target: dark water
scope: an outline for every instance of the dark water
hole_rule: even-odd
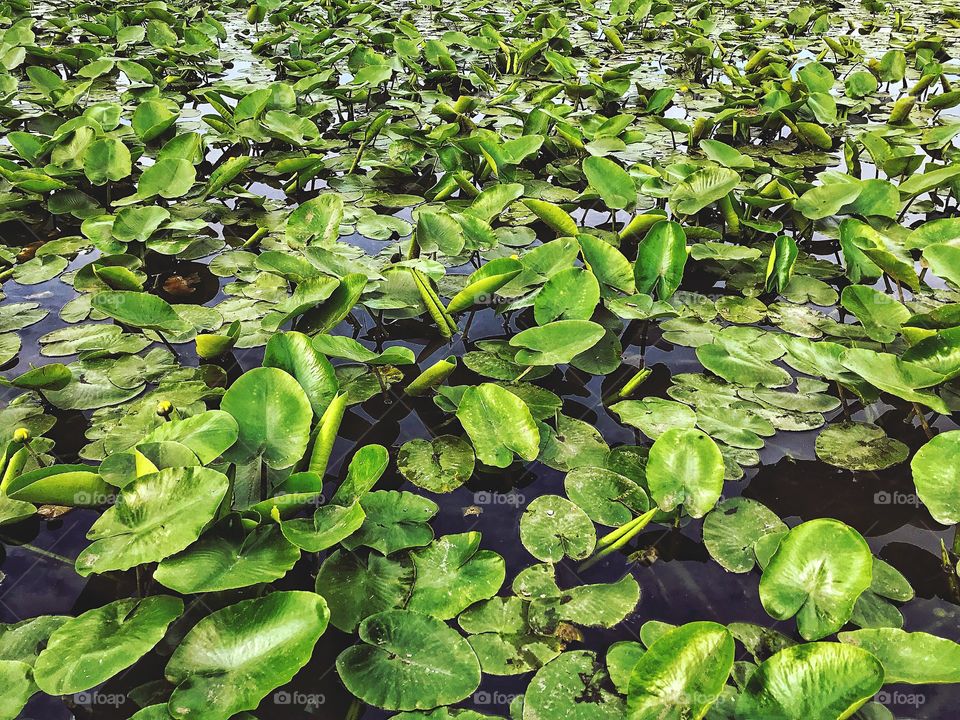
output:
[[[904,501],[914,491],[908,463],[877,473],[851,473],[816,460],[813,432],[780,432],[766,441],[758,468],[747,468],[744,480],[725,483],[724,496],[744,495],[762,502],[791,525],[819,517],[834,517],[860,530],[876,554],[904,573],[918,596],[902,607],[907,631],[928,631],[960,642],[960,594],[940,562],[940,542],[952,543],[952,532],[935,523],[923,507]],[[730,574],[711,559],[700,539],[700,520],[676,529],[652,526],[625,550],[645,550],[646,563],[629,563],[625,554],[615,554],[583,574],[570,561],[558,564],[559,586],[613,581],[631,572],[641,586],[641,602],[631,619],[611,630],[585,630],[583,646],[603,652],[613,641],[638,639],[639,627],[648,620],[682,623],[697,620],[755,622],[795,636],[794,622],[775,623],[764,611],[758,597],[759,573]],[[4,542],[0,559],[0,622],[12,622],[44,614],[76,614],[138,591],[133,572],[85,579],[76,574],[71,563],[86,543],[84,535],[98,513],[76,510],[53,522],[34,520],[0,531]],[[507,562],[506,593],[515,574],[535,561],[518,541],[518,522],[527,504],[542,494],[562,492],[563,473],[534,463],[474,477],[468,485],[446,495],[429,495],[441,508],[433,523],[437,536],[474,530],[483,533],[483,546],[501,554]],[[169,639],[135,667],[95,691],[62,701],[38,696],[27,706],[23,718],[45,720],[129,718],[138,707],[128,692],[139,702],[147,701],[168,655],[181,635],[216,602],[227,605],[243,597],[239,591],[192,605]],[[427,398],[409,398],[395,391],[348,409],[331,462],[331,474],[341,475],[357,446],[377,442],[390,448],[392,459],[405,440],[439,434],[449,418]],[[352,701],[337,677],[333,660],[354,639],[332,628],[323,636],[311,663],[289,685],[266,699],[257,713],[258,718],[343,718]],[[460,336],[452,345],[437,343],[430,327],[418,321],[401,321],[381,327],[365,313],[357,313],[359,329],[344,322],[337,332],[354,335],[373,348],[402,341],[414,350],[421,369],[451,354],[462,356],[476,341],[505,336],[504,319],[485,309],[473,318],[466,344]],[[625,366],[609,377],[591,377],[573,369],[557,369],[537,383],[564,397],[563,413],[595,425],[610,446],[644,444],[643,438],[608,414],[601,400],[631,376],[633,368]],[[647,333],[635,322],[623,334],[625,362],[636,364],[641,358],[653,371],[641,394],[666,397],[672,374],[702,370],[691,348],[670,345],[651,327]],[[960,693],[955,686],[889,686],[876,698],[901,718],[954,718]],[[55,314],[73,292],[69,286],[55,280],[30,288],[7,283],[8,302],[35,301],[52,311],[44,321],[22,331],[23,351],[8,375],[49,359],[35,357],[36,338],[62,324]],[[461,706],[506,716],[508,702],[528,684],[530,674],[505,678],[486,675],[478,692]],[[876,422],[915,451],[927,440],[920,428],[905,423],[907,408],[878,404],[866,410],[851,404],[852,419]],[[61,461],[70,462],[84,444],[85,415],[61,412],[52,432]],[[318,559],[306,556],[278,587],[313,588]],[[239,350],[223,364],[231,378],[261,363],[262,348]],[[199,299],[211,305],[223,298],[219,280],[207,274]],[[453,385],[476,382],[478,377],[461,365],[448,382]],[[391,466],[378,488],[400,488],[404,479]],[[359,717],[369,720],[391,717],[392,713],[366,708]],[[193,262],[188,268],[160,266],[160,273],[206,270]],[[178,346],[182,364],[195,365],[198,359],[187,354],[191,345]],[[523,314],[508,318],[511,333],[526,326]],[[940,430],[957,427],[949,418],[938,419]],[[465,508],[480,508],[480,514],[465,515]],[[76,267],[90,261],[86,255],[73,263]],[[408,379],[418,371],[406,368]],[[839,409],[828,420],[843,416]]]

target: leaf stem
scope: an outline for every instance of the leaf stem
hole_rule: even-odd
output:
[[[20,543],[5,535],[0,535],[0,542],[20,547],[41,556],[58,561],[67,565],[74,566],[76,562],[62,555],[52,552],[28,543]]]
[[[914,401],[913,407],[920,422],[926,436],[928,440],[933,439],[933,434],[921,407]]]
[[[580,566],[579,571],[585,571],[608,555],[618,550],[627,544],[647,526],[659,509],[655,507],[608,534],[599,540],[597,546],[598,552],[592,557]]]
[[[530,372],[535,366],[528,366],[515,378],[513,382],[518,382]]]
[[[174,359],[179,360],[179,354],[168,340],[161,331],[155,330],[156,333],[165,346],[170,350],[174,357]]]

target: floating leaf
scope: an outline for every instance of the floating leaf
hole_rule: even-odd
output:
[[[313,413],[309,400],[300,385],[291,375],[277,368],[263,367],[246,372],[232,384],[221,400],[221,409],[231,414],[237,422],[239,433],[237,444],[230,450],[230,456],[240,461],[247,461],[260,455],[269,467],[282,468],[291,466],[303,456],[308,444]]]
[[[857,471],[872,471],[885,469],[905,461],[909,454],[909,448],[903,443],[887,436],[883,429],[871,424],[850,422],[845,422],[828,426],[818,436],[816,442],[817,457],[831,465]]]
[[[609,677],[593,653],[583,650],[564,653],[542,667],[531,680],[524,698],[522,720],[552,720],[557,717],[569,720],[621,720],[627,716],[625,704],[620,697],[605,687]]]
[[[273,689],[286,683],[309,661],[316,643],[327,627],[329,612],[323,598],[315,593],[298,591],[279,591],[260,598],[243,601],[216,611],[201,620],[188,632],[170,658],[165,671],[166,679],[176,686],[168,705],[170,714],[179,720],[194,718],[225,720],[244,710],[253,710]]]
[[[666,300],[674,294],[681,283],[687,258],[686,237],[682,227],[676,222],[660,221],[653,225],[638,247],[637,259],[634,265],[634,274],[636,290],[641,293],[655,293],[662,300]]]
[[[670,196],[670,204],[677,213],[684,215],[694,215],[709,205],[727,196],[740,183],[740,176],[736,171],[721,167],[710,166],[698,169],[675,186]]]
[[[316,350],[308,336],[298,332],[281,332],[273,335],[267,343],[262,364],[266,367],[274,367],[285,371],[295,378],[307,396],[315,415],[321,416],[338,392],[339,386],[333,367],[324,355]]]
[[[67,621],[51,634],[46,649],[38,656],[34,671],[36,683],[45,692],[51,695],[66,695],[85,691],[99,685],[133,664],[154,647],[164,636],[169,625],[183,613],[183,601],[169,596],[157,595],[138,600],[134,599],[119,600],[97,609],[91,610]]]
[[[878,659],[883,667],[885,683],[909,683],[913,684],[954,683],[960,682],[960,645],[953,641],[923,632],[909,632],[892,628],[881,628],[838,633],[840,641],[867,651]]]
[[[957,460],[960,455],[960,431],[950,431],[939,434],[918,450],[911,462],[911,469],[918,496],[936,520],[945,525],[960,523],[960,465]]]
[[[596,542],[596,535],[592,522],[585,512],[567,499],[554,495],[546,495],[536,498],[526,509],[520,521],[520,538],[522,543],[533,556],[540,560],[550,562],[558,562],[566,556],[576,560],[586,559],[592,553]]]
[[[630,673],[627,716],[632,720],[645,720],[664,717],[665,712],[677,717],[702,717],[719,695],[727,681],[734,662],[734,640],[725,627],[712,622],[693,622],[668,631],[653,642]]]
[[[590,184],[597,192],[603,200],[607,207],[613,210],[619,210],[630,207],[636,202],[636,187],[634,181],[626,171],[616,163],[605,157],[590,156],[583,161],[583,170]]]
[[[204,534],[202,538],[183,552],[161,561],[154,575],[157,582],[181,594],[193,594],[224,591],[272,581],[283,577],[300,557],[300,552],[286,540],[277,526],[259,526],[247,533],[237,517],[221,522],[215,529]]]
[[[128,485],[120,492],[115,505],[108,509],[93,525],[87,535],[93,542],[77,557],[77,571],[82,575],[127,569],[147,562],[157,562],[184,549],[199,537],[203,529],[213,518],[229,486],[227,477],[207,467],[166,468],[143,476]]]
[[[605,333],[604,328],[597,323],[587,320],[568,319],[555,321],[539,327],[533,327],[516,334],[510,341],[510,346],[520,348],[514,360],[517,364],[530,366],[549,365],[556,365],[568,363],[575,357],[596,345]]]
[[[416,574],[416,580],[406,608],[444,620],[451,619],[476,602],[493,596],[500,588],[505,578],[505,566],[503,558],[492,551],[480,549],[481,534],[476,532],[442,536],[425,548],[411,552]]]
[[[766,535],[783,533],[787,531],[787,527],[773,512],[757,501],[742,497],[736,497],[721,501],[706,517],[703,526],[703,541],[711,556],[726,570],[737,573],[749,572],[756,565],[756,557],[754,547],[759,540]]]
[[[285,234],[288,240],[295,243],[307,244],[315,242],[322,245],[329,245],[337,240],[344,213],[344,205],[342,197],[335,193],[325,193],[311,199],[298,206],[291,214],[286,223]]]
[[[473,449],[463,438],[444,434],[430,441],[418,438],[407,442],[401,447],[397,459],[398,470],[404,477],[415,485],[431,492],[442,493],[449,492],[464,484],[473,474],[475,462]]]
[[[374,551],[366,553],[348,552],[337,550],[325,560],[317,576],[316,590],[325,597],[330,607],[332,625],[346,632],[354,632],[361,621],[370,616],[386,610],[403,608],[414,583],[414,569],[412,561],[408,556],[398,555],[388,558]]]
[[[477,459],[486,464],[496,467],[507,467],[513,462],[514,452],[524,460],[533,461],[539,453],[540,436],[529,409],[521,399],[509,391],[490,383],[484,383],[478,386],[468,388],[461,399],[457,412],[457,416],[474,445]]]
[[[144,329],[179,335],[189,332],[192,328],[175,310],[172,306],[161,298],[146,293],[131,291],[105,291],[96,294],[92,300],[92,308],[105,314],[124,324]]]
[[[646,469],[646,476],[650,494],[661,510],[668,511],[680,506],[692,517],[701,517],[713,508],[720,496],[723,487],[724,469],[723,459],[719,449],[710,437],[698,430],[685,428],[673,428],[660,435],[651,448]]]
[[[800,717],[837,718],[849,717],[878,691],[884,682],[884,672],[880,662],[868,652],[857,647],[836,643],[819,642],[798,645],[781,650],[762,663],[750,677],[736,704],[736,716],[752,720],[789,720]]]
[[[535,318],[538,324],[544,325],[555,320],[589,320],[600,300],[600,288],[597,279],[590,270],[575,267],[562,270],[554,275],[546,282],[537,296],[534,303]]]
[[[390,710],[429,709],[458,702],[473,693],[479,685],[481,676],[479,661],[468,643],[455,631],[438,619],[408,610],[389,610],[366,618],[359,626],[361,643],[346,649],[337,657],[337,671],[349,691],[371,705]]]
[[[789,531],[764,569],[760,584],[760,598],[766,611],[774,618],[782,620],[796,615],[799,633],[805,640],[816,640],[837,631],[849,620],[858,597],[872,582],[872,555],[863,537],[855,530],[838,521],[830,519],[818,519],[805,522]]]

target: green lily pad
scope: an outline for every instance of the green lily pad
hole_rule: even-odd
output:
[[[878,659],[883,667],[885,683],[900,683],[923,684],[960,682],[960,644],[925,632],[909,632],[892,628],[881,628],[839,633],[838,637],[841,642],[866,650]]]
[[[960,431],[950,431],[939,434],[918,450],[911,462],[911,470],[918,495],[933,517],[942,524],[951,525],[960,522],[960,468],[957,461],[960,456]]]
[[[277,368],[263,367],[248,371],[232,384],[221,400],[221,409],[231,414],[238,423],[239,435],[236,445],[228,452],[231,459],[246,461],[260,455],[269,467],[280,468],[290,467],[304,455],[309,441],[313,410],[307,397],[299,383],[291,375]]]
[[[534,302],[534,312],[537,323],[543,325],[558,320],[589,320],[600,300],[600,286],[593,272],[584,268],[573,267],[562,270],[551,277],[538,293]]]
[[[457,416],[474,445],[477,459],[486,464],[496,467],[508,467],[517,453],[523,460],[532,461],[538,456],[540,448],[540,435],[529,409],[521,399],[509,391],[491,383],[484,383],[478,386],[468,388],[464,393],[457,410]]]
[[[569,720],[621,720],[627,716],[625,703],[622,698],[605,687],[608,677],[605,669],[592,652],[580,650],[563,653],[542,667],[531,680],[524,698],[522,720],[552,720],[557,717]]]
[[[324,355],[313,346],[309,337],[299,332],[281,332],[273,335],[267,343],[263,361],[263,366],[279,368],[292,375],[297,381],[306,394],[316,416],[321,416],[339,390],[339,384],[333,367]]]
[[[299,591],[279,591],[260,598],[243,601],[219,610],[202,619],[188,632],[170,658],[165,671],[166,679],[176,686],[168,704],[170,715],[179,720],[194,718],[225,720],[244,710],[253,710],[274,689],[288,682],[309,661],[318,640],[327,628],[329,612],[323,598],[315,593]]]
[[[7,660],[0,660],[0,681],[5,689],[4,693],[0,700],[0,718],[7,720],[16,720],[27,703],[37,690],[35,685],[31,666],[23,662]]]
[[[740,343],[726,342],[714,342],[701,345],[696,349],[697,357],[704,367],[727,381],[750,387],[761,385],[767,388],[780,388],[791,384],[792,378],[788,372],[774,365],[753,352],[750,347]]]
[[[697,415],[689,406],[682,403],[655,397],[649,397],[639,401],[633,400],[627,400],[616,403],[610,407],[620,418],[622,422],[637,428],[648,437],[655,440],[668,430],[675,428],[692,428],[696,426]]]
[[[542,326],[530,328],[519,333],[510,339],[510,346],[519,348],[514,361],[521,366],[549,366],[569,363],[572,359],[596,345],[605,333],[604,328],[597,323],[587,320],[566,319],[554,321]]]
[[[755,545],[765,535],[785,532],[788,528],[773,512],[757,501],[741,497],[735,497],[720,502],[705,518],[703,526],[703,541],[710,555],[723,567],[730,572],[741,573],[749,572],[756,565]]]
[[[300,551],[286,540],[277,526],[260,526],[246,533],[238,517],[234,516],[220,523],[215,529],[204,534],[200,540],[182,552],[162,560],[154,574],[157,582],[181,594],[197,594],[207,592],[217,592],[271,582],[284,576],[300,558]]]
[[[613,527],[618,527],[649,510],[649,500],[643,488],[631,479],[606,468],[583,466],[570,470],[563,483],[568,497],[588,515],[592,521],[598,524]]]
[[[540,462],[549,467],[565,471],[584,466],[602,466],[609,453],[609,448],[598,430],[587,422],[556,413],[556,430],[545,423],[537,423],[540,436]]]
[[[475,602],[489,598],[499,590],[505,578],[505,563],[501,556],[491,551],[479,549],[481,536],[477,531],[440,537],[423,549],[412,551],[411,556],[416,572],[416,579],[406,607],[410,610],[416,611],[444,620],[453,618]]]
[[[332,625],[346,632],[354,632],[361,621],[370,616],[386,610],[403,608],[410,593],[414,580],[414,569],[412,561],[408,555],[397,555],[386,557],[375,551],[363,552],[344,552],[338,549],[325,560],[317,576],[316,590],[326,598],[330,608]]]
[[[344,545],[349,551],[361,546],[371,547],[386,555],[408,548],[426,546],[433,540],[434,534],[428,522],[438,512],[438,506],[428,499],[409,492],[375,491],[362,498],[361,503],[365,516],[361,527],[344,541]]]
[[[723,459],[719,449],[710,437],[695,429],[675,428],[666,431],[656,440],[650,451],[646,468],[646,476],[650,495],[662,511],[669,511],[680,506],[692,517],[701,517],[713,508],[720,496],[723,487],[724,471]]]
[[[592,523],[588,515],[576,505],[564,498],[554,495],[546,495],[535,499],[528,506],[520,520],[520,539],[524,546],[537,559],[548,562],[557,562],[566,556],[576,560],[585,559],[592,553],[596,543],[596,534]]]
[[[188,332],[191,328],[177,313],[174,307],[161,298],[146,293],[131,291],[105,291],[96,294],[92,300],[92,308],[105,314],[126,325],[170,334],[176,336]]]
[[[227,477],[207,467],[168,468],[140,477],[121,490],[116,503],[95,522],[88,533],[88,538],[93,541],[77,558],[77,571],[82,575],[128,569],[140,564],[159,561],[184,549],[196,540],[217,511],[229,486]]]
[[[473,693],[479,685],[481,677],[479,661],[469,644],[455,631],[438,619],[408,610],[389,610],[366,618],[359,626],[360,643],[344,650],[337,658],[337,671],[349,691],[371,705],[389,710],[426,710],[458,702]]]
[[[50,635],[46,649],[38,656],[34,670],[36,684],[49,695],[65,695],[81,692],[97,686],[132,665],[155,646],[166,635],[167,627],[183,613],[183,601],[169,596],[157,595],[140,600],[134,599],[118,600],[103,607],[91,610],[67,621]]]
[[[806,522],[789,531],[764,569],[760,584],[760,598],[766,610],[773,618],[783,620],[796,615],[799,633],[805,640],[816,640],[837,631],[850,619],[857,599],[871,585],[873,557],[863,537],[855,530],[838,521],[830,519],[818,519]]]
[[[668,300],[679,287],[683,277],[687,256],[686,236],[682,227],[676,222],[661,221],[652,226],[639,246],[634,267],[635,288],[640,293],[655,294],[661,300]]]
[[[817,457],[834,466],[857,471],[872,471],[885,469],[903,462],[909,455],[909,449],[904,443],[888,437],[882,428],[867,423],[843,422],[826,427],[818,436],[816,442]]]
[[[749,719],[784,720],[802,717],[849,717],[880,689],[884,681],[884,671],[879,661],[867,651],[853,646],[836,643],[819,642],[798,645],[781,650],[762,663],[750,677],[736,704],[736,716]]]
[[[701,717],[719,695],[726,683],[733,666],[735,648],[733,638],[724,626],[709,622],[693,622],[668,631],[651,644],[630,673],[627,716],[633,720],[651,720],[662,717],[665,711],[676,717]]]
[[[431,492],[440,493],[451,492],[465,483],[473,474],[475,463],[473,448],[462,438],[450,435],[442,435],[430,441],[418,438],[407,442],[401,447],[397,457],[398,471],[408,480],[415,485]]]

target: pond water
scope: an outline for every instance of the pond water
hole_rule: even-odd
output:
[[[954,532],[936,524],[918,501],[907,464],[872,473],[855,473],[827,465],[815,457],[814,442],[819,431],[780,432],[766,441],[758,468],[747,468],[744,479],[725,483],[724,498],[742,495],[762,502],[791,525],[823,516],[839,519],[862,532],[875,554],[902,572],[916,591],[916,599],[901,608],[905,629],[927,632],[960,641],[960,585],[942,566],[939,543],[952,544]],[[701,522],[694,521],[681,528],[646,530],[626,550],[644,555],[641,561],[627,562],[617,553],[583,574],[568,560],[558,564],[559,586],[616,581],[626,572],[632,573],[641,586],[641,601],[635,614],[612,630],[586,630],[583,646],[600,651],[618,641],[639,639],[639,627],[649,619],[678,624],[691,621],[752,622],[790,633],[793,621],[772,622],[758,599],[758,574],[734,575],[719,567],[700,542]],[[135,579],[80,578],[72,567],[74,558],[88,543],[84,535],[99,513],[79,509],[53,521],[35,521],[4,529],[0,592],[0,622],[12,622],[42,614],[77,614],[136,591]],[[482,532],[485,546],[505,557],[508,582],[532,560],[516,539],[521,514],[532,499],[560,489],[565,474],[534,462],[525,467],[481,474],[456,492],[432,496],[441,508],[433,523],[437,536],[472,531]],[[348,410],[331,460],[332,473],[342,478],[346,462],[359,446],[376,441],[394,452],[409,439],[440,434],[450,419],[428,399],[413,399],[397,391]],[[563,413],[594,425],[612,447],[642,443],[641,434],[620,424],[602,400],[633,375],[628,366],[608,377],[591,377],[574,369],[556,370],[538,383],[564,398]],[[488,309],[473,317],[468,340],[438,345],[428,326],[410,320],[379,328],[369,317],[360,316],[360,329],[344,323],[337,332],[356,335],[373,349],[398,343],[412,348],[422,369],[452,354],[461,356],[480,340],[506,337],[503,319]],[[323,706],[298,709],[269,699],[258,710],[259,718],[340,717],[348,711],[353,697],[344,689],[329,659],[354,642],[352,637],[332,629],[322,639],[314,660],[285,692],[305,700],[323,698]],[[644,385],[645,395],[667,398],[671,375],[702,370],[692,349],[673,345],[637,323],[624,334],[624,363],[643,364],[654,371]],[[900,718],[946,718],[960,699],[960,691],[950,685],[887,686],[881,699]],[[851,419],[876,423],[914,452],[927,441],[921,428],[904,423],[910,406],[884,405],[850,409]],[[87,693],[88,706],[65,707],[60,701],[38,698],[25,709],[25,719],[128,718],[126,702],[111,708],[97,703],[97,693]],[[467,705],[481,711],[506,713],[511,700],[525,689],[526,678],[487,678]],[[60,412],[53,432],[61,462],[76,462],[86,424],[83,414]],[[35,301],[57,312],[70,292],[57,280],[30,288],[8,287],[8,301]],[[231,376],[260,365],[263,348],[238,351],[220,362]],[[295,588],[312,585],[318,567],[315,558],[304,558],[279,586]],[[96,692],[111,699],[137,685],[136,676],[125,675]],[[24,345],[60,325],[49,319],[29,328]],[[410,488],[392,466],[378,488]],[[470,382],[473,374],[461,367],[449,383]],[[361,718],[389,718],[393,714],[367,707]],[[955,420],[940,416],[935,426],[940,430],[956,429]],[[21,353],[18,373],[41,359]],[[182,364],[195,365],[199,360],[180,349]],[[147,680],[157,667],[139,668]],[[844,419],[843,410],[836,410],[828,420]],[[520,329],[511,317],[510,334]]]
[[[960,581],[953,567],[943,565],[941,547],[952,548],[956,530],[937,523],[918,498],[908,461],[880,471],[853,472],[819,460],[816,450],[817,430],[779,431],[763,439],[756,464],[744,463],[742,479],[725,480],[721,498],[745,497],[762,503],[791,527],[816,518],[835,518],[859,531],[875,554],[905,576],[917,596],[901,606],[904,630],[928,632],[960,643]],[[214,308],[249,291],[248,299],[266,297],[270,288],[250,289],[256,278],[239,279],[210,265],[245,242],[262,221],[275,233],[271,250],[281,246],[279,216],[331,186],[345,196],[350,230],[336,241],[382,267],[400,260],[410,239],[373,240],[356,231],[356,221],[367,211],[415,224],[414,202],[390,204],[398,195],[424,192],[429,183],[403,185],[403,174],[387,175],[386,187],[320,177],[304,191],[283,192],[288,179],[271,164],[295,155],[269,146],[251,153],[258,168],[216,213],[206,213],[203,229],[190,231],[215,248],[183,259],[153,252],[143,255],[144,289],[180,308],[192,305]],[[733,574],[719,565],[702,543],[702,520],[686,518],[675,525],[652,524],[625,548],[584,571],[569,557],[555,564],[559,587],[615,582],[630,573],[641,587],[637,609],[613,628],[586,628],[571,644],[602,654],[615,642],[640,640],[640,626],[652,620],[675,624],[700,621],[757,623],[796,638],[796,620],[774,621],[765,610],[758,595],[760,572]],[[414,490],[396,468],[397,451],[408,441],[460,431],[453,415],[440,409],[432,397],[408,397],[402,386],[441,359],[476,351],[482,341],[507,340],[535,324],[533,311],[519,303],[515,309],[478,308],[460,319],[461,333],[445,342],[427,314],[402,312],[393,317],[359,307],[330,333],[352,337],[376,352],[397,344],[413,350],[417,364],[401,368],[404,380],[347,409],[327,471],[339,482],[358,447],[377,442],[390,450],[390,464],[377,490]],[[126,596],[163,591],[145,571],[79,576],[73,565],[100,510],[76,509],[0,527],[0,624],[45,615],[76,615]],[[642,367],[652,371],[635,397],[670,399],[677,375],[705,372],[692,342],[673,343],[656,321],[627,320],[621,330],[622,365],[606,375],[592,375],[564,363],[534,381],[562,398],[562,414],[593,426],[610,448],[651,445],[647,437],[623,422],[609,407],[618,390]],[[440,506],[431,524],[436,537],[475,530],[506,563],[505,593],[516,575],[536,562],[518,538],[521,518],[534,499],[564,493],[564,472],[536,461],[478,470],[464,486],[443,495],[417,490]],[[251,595],[247,589],[187,598],[187,613],[174,632],[135,666],[90,691],[60,699],[37,694],[23,709],[22,720],[126,720],[141,706],[164,699],[163,667],[188,626],[209,613]],[[358,638],[330,627],[293,681],[267,696],[255,713],[260,720],[313,718],[383,720],[396,714],[358,703],[340,679],[334,660]],[[569,53],[591,69],[639,60],[627,90],[595,111],[640,110],[639,86],[680,85],[683,46],[664,31],[643,44],[645,22],[612,65],[595,34],[578,27],[572,39],[592,41]],[[40,321],[17,330],[22,348],[1,370],[7,379],[52,360],[39,352],[43,335],[71,325],[59,317],[64,306],[81,296],[70,283],[75,273],[106,253],[86,247],[70,256],[63,274],[35,284],[4,282],[2,304],[34,303],[49,313]],[[934,434],[958,429],[956,415],[936,414],[928,431],[915,420],[915,405],[887,394],[867,407],[832,383],[828,393],[842,395],[842,406],[825,413],[827,426],[847,420],[873,424],[907,446],[911,458]],[[236,10],[218,14],[229,30],[207,85],[217,82],[225,94],[248,82],[262,84],[288,76],[280,58],[252,55],[247,42],[267,30],[251,30]],[[780,174],[801,186],[826,170],[853,171],[839,141],[827,154],[798,146],[787,127],[741,149],[761,154],[782,143]],[[874,700],[900,718],[953,718],[960,701],[959,686],[887,684]],[[789,229],[801,242],[806,270],[838,291],[848,284],[837,247],[838,227],[831,220],[814,230]],[[49,214],[38,204],[35,215],[0,224],[2,244],[16,249],[83,234],[79,216]],[[92,410],[66,410],[44,404],[56,423],[48,433],[58,463],[91,462]],[[244,318],[244,346],[212,361],[199,358],[191,341],[175,344],[180,367],[217,366],[226,385],[263,362],[263,343],[255,341],[259,319]],[[644,117],[646,137],[610,152],[623,165],[685,164],[688,143]],[[728,296],[740,297],[747,281],[691,261],[683,277],[678,304],[690,308]],[[507,718],[511,702],[526,690],[531,674],[506,677],[485,674],[478,690],[456,706]],[[715,82],[683,89],[661,118],[689,123],[721,103]],[[330,126],[315,150],[329,161],[329,175],[342,174],[354,148],[332,128],[335,109],[330,92],[321,115]],[[571,212],[581,228],[614,237],[635,211],[596,211],[594,199]],[[877,107],[852,104],[847,135],[880,125],[903,92],[895,88]],[[452,16],[398,2],[395,17],[410,9],[417,28],[429,38],[458,30]],[[323,557],[305,553],[294,568],[271,586],[277,590],[312,589]],[[677,168],[659,177],[643,168],[636,173],[649,193],[636,211],[667,208],[666,182],[679,179]],[[958,48],[956,28],[945,24],[936,3],[907,3],[914,23],[935,25],[947,38],[945,54]],[[201,118],[215,113],[214,105],[181,94],[185,108],[173,131],[211,133]],[[201,180],[226,156],[258,145],[217,136],[204,153]],[[862,32],[863,50],[871,58],[904,44],[907,33]],[[907,293],[906,303],[958,302],[950,284],[930,275],[922,297]],[[539,164],[528,182],[566,184],[570,169],[554,157]],[[907,228],[953,213],[923,200],[897,220]],[[525,96],[515,108],[498,104],[489,125],[502,130],[530,110]],[[800,47],[785,63],[792,69],[830,59],[821,46]],[[840,2],[833,7],[840,22],[873,23],[859,3]],[[131,83],[121,78],[91,99],[121,98],[132,108]],[[537,229],[534,241],[517,244],[522,253],[554,237],[527,212],[522,225]],[[475,385],[485,379],[461,362],[446,384]],[[849,326],[858,319],[838,307],[800,303]],[[39,132],[52,124],[46,113],[23,117],[19,126]],[[470,274],[480,254],[449,262],[448,274]],[[883,176],[865,154],[856,167],[863,179]],[[846,57],[834,67],[840,79],[865,64]],[[737,19],[722,11],[709,22],[730,33]],[[759,2],[756,17],[779,18],[781,7]],[[932,123],[952,122],[954,107],[921,118]],[[764,316],[750,326],[776,333],[784,328]],[[7,406],[22,390],[0,386],[0,405]],[[719,214],[708,209],[698,230],[721,224]],[[109,204],[108,188],[88,188],[96,203]],[[767,255],[777,231],[753,238]],[[377,163],[404,165],[381,145]],[[60,8],[40,4],[31,12],[38,20]],[[706,23],[707,10],[684,3],[691,16]],[[482,259],[507,256],[515,249],[501,246]],[[896,294],[885,279],[864,285]],[[752,53],[740,54],[732,62],[742,72]],[[579,194],[571,190],[551,198],[570,203]],[[960,78],[950,59],[942,77]],[[139,163],[145,168],[154,163],[154,147]],[[384,107],[405,108],[385,93]],[[344,86],[354,79],[353,68],[339,78]],[[830,277],[820,272],[827,263],[838,267]],[[750,286],[750,297],[774,298]],[[79,357],[73,354],[53,359],[68,364]],[[591,120],[571,114],[585,128]],[[795,378],[802,375],[778,360]],[[443,169],[425,175],[433,182]]]

